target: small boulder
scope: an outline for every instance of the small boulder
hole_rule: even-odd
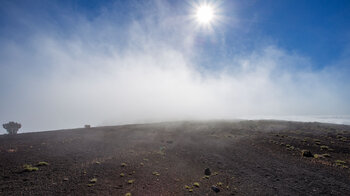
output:
[[[307,157],[314,157],[314,156],[311,152],[310,150],[303,150],[301,151],[302,155],[302,156]]]
[[[204,173],[206,176],[210,176],[211,174],[211,172],[209,168],[206,168],[204,172]]]
[[[221,192],[219,191],[221,190],[217,187],[213,185],[211,188],[215,193]]]

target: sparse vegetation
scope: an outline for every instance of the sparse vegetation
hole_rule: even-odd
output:
[[[42,161],[38,163],[37,166],[48,166],[49,164],[49,163]]]
[[[197,182],[195,182],[193,183],[194,187],[199,187],[201,185]]]
[[[91,180],[90,178],[90,183],[96,183],[97,182],[97,178],[92,178]]]
[[[346,142],[347,140],[347,138],[341,135],[337,135],[337,139],[339,139],[341,141]]]
[[[336,160],[335,163],[338,164],[345,164],[346,162],[342,160]]]
[[[29,164],[25,164],[24,166],[23,164],[23,168],[24,170],[22,171],[29,172],[37,171],[40,169],[37,167],[33,167],[33,166]]]
[[[324,156],[319,154],[314,154],[314,158],[319,159],[320,158],[324,158]]]
[[[163,156],[165,155],[165,151],[166,147],[165,146],[161,146],[159,152],[157,153]]]
[[[321,145],[323,146],[320,146],[321,150],[329,150],[329,147],[325,145]]]
[[[295,147],[289,144],[286,144],[287,150],[294,150],[295,148]]]
[[[327,158],[331,157],[331,155],[327,153],[323,154],[322,155],[322,156]]]
[[[128,184],[133,184],[135,180],[128,180]]]

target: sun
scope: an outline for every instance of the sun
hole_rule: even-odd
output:
[[[198,0],[196,1],[192,1],[191,6],[191,14],[190,16],[192,21],[196,28],[196,29],[201,31],[204,30],[208,32],[212,32],[213,29],[214,31],[214,27],[219,25],[222,21],[222,13],[220,8],[222,4],[218,1],[202,0]]]
[[[196,13],[196,20],[201,24],[210,24],[212,21],[214,17],[214,11],[212,6],[208,5],[201,5],[197,8]]]

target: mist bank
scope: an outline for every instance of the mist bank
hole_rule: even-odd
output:
[[[242,119],[251,120],[282,120],[287,121],[306,122],[317,122],[324,123],[339,124],[350,125],[350,115],[306,115],[302,116],[292,115],[281,115],[277,116],[272,115],[268,116],[257,116],[251,115],[253,116],[246,116],[242,117]]]
[[[288,116],[284,115],[276,116],[271,115],[269,116],[264,116],[248,115],[240,118],[234,119],[199,119],[201,118],[193,119],[179,119],[171,121],[162,121],[150,120],[140,121],[134,122],[136,121],[131,121],[128,123],[114,124],[116,123],[111,122],[103,124],[92,124],[92,127],[116,126],[120,125],[137,124],[145,124],[160,123],[169,122],[167,123],[176,122],[174,123],[181,122],[212,122],[229,121],[233,121],[240,122],[238,121],[257,120],[269,120],[276,121],[274,120],[282,121],[305,122],[311,122],[332,124],[345,125],[350,125],[350,116],[348,115],[318,115],[293,116]],[[78,125],[74,127],[57,127],[50,130],[42,130],[34,129],[36,130],[31,130],[25,127],[21,128],[19,132],[20,133],[38,132],[45,131],[54,131],[66,129],[78,129],[84,127],[84,125]],[[3,128],[0,132],[0,134],[6,134],[6,132]]]

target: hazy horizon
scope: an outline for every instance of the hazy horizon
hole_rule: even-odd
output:
[[[223,119],[245,119],[253,116],[261,118],[295,116],[302,121],[308,120],[307,116],[335,116],[346,116],[342,122],[349,125],[350,106],[349,102],[350,92],[349,78],[350,72],[350,3],[345,1],[323,3],[316,1],[299,2],[291,1],[248,1],[244,2],[234,1],[136,1],[15,1],[5,0],[0,2],[0,41],[0,118],[1,124],[10,121],[22,122],[24,131],[45,130],[80,127],[89,124],[95,126],[180,120]],[[212,6],[215,18],[210,24],[203,25],[194,17],[197,7],[204,3]]]

